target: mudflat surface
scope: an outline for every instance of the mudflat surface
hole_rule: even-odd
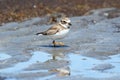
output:
[[[0,27],[0,79],[3,80],[74,80],[108,80],[118,80],[120,75],[120,42],[120,19],[119,15],[118,15],[114,17],[110,17],[110,13],[113,11],[114,13],[116,9],[112,8],[106,8],[108,9],[103,9],[91,11],[93,13],[92,14],[84,16],[82,16],[70,17],[71,20],[73,25],[71,26],[71,30],[66,38],[57,41],[61,41],[65,43],[65,46],[52,47],[51,42],[53,41],[41,35],[40,36],[36,36],[35,34],[40,31],[42,31],[47,29],[53,24],[47,25],[49,24],[42,24],[42,22],[46,19],[38,17],[34,18],[21,22],[13,22],[5,24],[1,26]]]

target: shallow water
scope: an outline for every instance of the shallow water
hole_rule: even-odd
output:
[[[119,55],[110,56],[110,59],[104,60],[100,60],[96,59],[83,56],[82,56],[79,54],[77,54],[71,53],[66,56],[66,57],[70,64],[68,66],[70,69],[70,76],[74,76],[81,75],[85,77],[103,78],[109,78],[107,77],[117,76],[118,73],[120,73],[119,68],[120,70],[120,64],[119,64],[120,62],[118,60],[120,59],[120,55],[118,54]],[[43,63],[48,60],[51,59],[51,55],[47,53],[38,51],[30,53],[32,54],[31,58],[28,61],[24,62],[18,63],[12,67],[3,69],[0,70],[1,75],[2,74],[8,74],[8,75],[12,73],[12,74],[16,73],[14,74],[25,73],[31,73],[44,72],[48,72],[47,68],[46,70],[42,70],[44,69],[39,70],[25,71],[23,70],[25,69],[32,65],[32,64],[39,63],[37,62],[42,63]],[[103,71],[99,70],[96,69],[96,70],[91,69],[93,68],[97,65],[104,64],[108,64],[108,63],[112,65],[113,66],[115,67],[109,69],[109,66],[108,69],[106,67]],[[56,76],[55,74],[53,75],[48,76],[41,78],[41,77],[37,79],[40,80],[44,80],[52,78]],[[6,79],[7,80],[18,80],[16,79],[8,79],[10,78]],[[102,69],[101,67],[100,69]],[[104,65],[103,66],[104,68]]]
[[[99,60],[91,58],[80,56],[82,55],[76,54],[71,54],[69,55],[70,65],[71,75],[82,75],[86,77],[102,78],[106,78],[112,76],[117,76],[117,75],[120,71],[119,72],[120,64],[119,65],[120,62],[118,60],[120,59],[120,55],[113,56],[112,55],[110,60]],[[115,67],[111,69],[108,69],[110,68],[103,70],[105,71],[102,71],[92,70],[93,67],[100,64],[108,64],[108,63],[112,65],[113,66]]]
[[[3,60],[11,58],[12,56],[9,55],[4,53],[0,53],[0,60]]]
[[[32,53],[31,52],[32,56],[29,60],[30,61],[24,62],[22,62],[18,63],[12,67],[5,69],[1,69],[0,72],[3,73],[19,73],[25,69],[26,68],[35,63],[39,62],[43,63],[41,62],[44,62],[49,59],[49,54],[42,52],[37,51]],[[42,71],[42,70],[41,69],[41,71]],[[34,71],[33,70],[33,72],[34,72]]]

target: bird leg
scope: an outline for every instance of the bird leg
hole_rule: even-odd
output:
[[[56,45],[64,46],[64,43],[62,42],[56,42],[54,39],[53,42],[54,47],[56,47]]]
[[[56,43],[54,39],[53,42],[52,41],[54,48],[56,45]]]

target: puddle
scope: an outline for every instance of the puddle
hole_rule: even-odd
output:
[[[47,76],[42,78],[36,79],[39,80],[49,80],[51,78],[55,77],[55,75],[49,75],[51,76]]]
[[[7,54],[1,53],[0,54],[0,60],[3,60],[11,58],[11,56]]]
[[[49,75],[51,76],[47,76],[42,78],[33,79],[36,80],[49,80],[51,78],[55,77],[55,75]],[[19,79],[11,78],[9,78],[7,79],[4,80],[17,80]],[[27,79],[22,79],[25,80]]]
[[[88,57],[82,56],[79,54],[74,54],[70,53],[67,58],[68,58],[68,59],[70,62],[69,69],[70,67],[70,73],[71,71],[70,76],[72,76],[81,75],[85,77],[100,78],[106,78],[114,76],[117,76],[120,72],[120,61],[117,61],[120,59],[120,55],[118,55],[110,56],[110,59],[104,60],[100,60]],[[10,74],[10,73],[14,74],[15,72],[15,74],[24,73],[22,74],[26,73],[30,73],[45,72],[46,72],[47,74],[48,70],[35,70],[25,71],[23,70],[29,67],[33,64],[37,63],[38,62],[42,63],[50,59],[51,59],[51,58],[50,54],[48,54],[44,52],[37,51],[30,54],[32,54],[32,55],[30,59],[28,61],[24,62],[17,63],[15,66],[9,68],[1,69],[0,68],[0,73],[3,74]],[[92,68],[96,68],[94,67],[97,66],[101,64],[108,64],[108,63],[112,65],[113,66],[115,67],[108,69],[107,69],[103,71],[100,71],[96,69],[93,70]],[[44,80],[49,79],[55,77],[55,75],[48,75],[50,76],[41,77],[37,80]],[[12,80],[8,78],[7,80]],[[5,55],[4,53],[3,55]]]
[[[32,53],[31,52],[32,56],[27,62],[22,62],[18,63],[14,66],[9,68],[2,69],[1,68],[0,73],[15,73],[19,72],[20,73],[21,72],[26,68],[35,63],[39,62],[43,63],[42,62],[48,61],[46,60],[50,59],[49,54],[42,52],[37,51]]]
[[[31,53],[33,55],[31,59],[28,61],[33,62],[37,62],[35,61],[43,62],[48,61],[46,60],[50,59],[50,54],[43,52],[38,51]]]
[[[111,76],[112,78],[112,76],[116,76],[120,71],[119,68],[120,70],[120,65],[118,61],[120,59],[120,55],[112,56],[111,55],[111,59],[107,60],[99,60],[91,58],[80,56],[82,55],[76,54],[70,54],[69,56],[70,64],[71,76],[76,75],[81,75],[86,77],[99,78],[107,78]],[[102,64],[106,64],[109,63],[113,66],[116,66],[114,68],[105,70],[106,71],[100,72],[102,71],[93,70],[91,69],[97,65]]]
[[[112,73],[116,73],[120,74],[120,60],[119,62],[120,58],[120,54],[112,56],[111,55],[111,59],[105,61],[110,63],[114,66],[116,67],[110,70],[108,71]]]

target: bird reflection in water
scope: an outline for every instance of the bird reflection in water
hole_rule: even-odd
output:
[[[70,76],[70,72],[69,61],[67,59],[67,53],[65,49],[63,48],[55,48],[51,50],[48,52],[52,54],[52,60],[55,61],[61,61],[59,60],[63,61],[63,59],[66,63],[63,65],[57,68],[56,68],[49,70],[50,72],[57,73],[57,76]]]

